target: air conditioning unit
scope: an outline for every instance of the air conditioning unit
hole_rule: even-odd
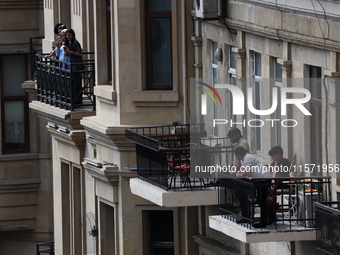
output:
[[[313,193],[299,191],[298,194],[298,214],[299,224],[303,226],[310,227],[314,227],[315,225],[315,212],[313,206],[313,202],[317,202],[318,194],[317,192],[311,192]]]
[[[196,17],[201,18],[217,18],[218,16],[218,1],[216,0],[196,0]]]

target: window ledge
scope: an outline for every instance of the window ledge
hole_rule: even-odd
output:
[[[111,104],[115,105],[116,104],[117,96],[117,92],[115,91],[113,91],[113,89],[111,85],[99,85],[94,87],[94,93],[97,97],[99,101],[102,101]]]
[[[145,106],[149,107],[158,106],[177,106],[179,101],[179,93],[176,91],[136,91],[131,93],[132,97],[132,101],[134,102],[135,106]]]

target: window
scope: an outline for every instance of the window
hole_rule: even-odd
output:
[[[82,247],[82,223],[81,192],[81,171],[79,167],[73,166],[65,162],[61,162],[61,192],[62,226],[63,254],[80,254],[81,250],[76,247]]]
[[[113,255],[117,252],[114,250],[116,249],[115,244],[116,240],[115,239],[115,224],[114,207],[102,202],[100,202],[100,242],[101,254],[108,254]]]
[[[322,106],[321,101],[322,97],[321,86],[321,68],[319,67],[309,66],[309,89],[311,93],[310,109],[312,116],[310,120],[311,147],[310,145],[311,153],[311,163],[313,164],[322,165],[322,144],[321,140],[322,128]]]
[[[147,54],[146,58],[147,64],[147,89],[151,90],[158,89],[171,90],[173,81],[172,76],[172,47],[171,42],[172,38],[171,29],[171,7],[172,3],[171,0],[145,0],[146,34],[146,50]]]
[[[112,59],[111,40],[111,27],[112,29],[111,22],[111,0],[106,0],[106,29],[107,39],[106,37],[107,45],[107,63],[108,69],[107,67],[108,73],[108,84],[112,85],[112,76],[113,72],[112,63]]]
[[[218,82],[218,62],[216,58],[215,57],[215,51],[216,51],[218,47],[218,43],[216,41],[212,41],[211,46],[212,72],[213,88]],[[218,105],[214,105],[214,119],[219,119]],[[218,126],[220,125],[215,125],[214,130],[214,136],[217,137],[218,137]]]
[[[259,110],[260,108],[261,110],[261,81],[262,83],[261,74],[261,54],[256,52],[253,52],[251,62],[251,67],[252,77],[254,77],[253,90],[253,100],[254,108]],[[255,127],[255,148],[256,152],[262,152],[262,127]],[[261,120],[261,116],[259,115],[255,115],[254,117],[256,120]],[[258,126],[261,124],[260,121],[257,121],[255,125]]]
[[[275,119],[277,119],[280,121],[276,123],[281,123],[282,119],[281,114],[281,98],[282,78],[282,70],[281,65],[277,63],[277,58],[275,58],[274,61],[274,79],[275,85],[274,85],[277,89],[277,108],[275,112]],[[275,136],[276,146],[281,146],[282,148],[282,128],[281,124],[276,124],[275,129]]]
[[[21,84],[26,80],[26,55],[22,54],[13,55],[1,55],[0,57],[1,79],[0,79],[2,91],[2,150],[4,154],[15,153],[29,152],[29,140],[28,117],[28,96],[24,89],[21,88]]]

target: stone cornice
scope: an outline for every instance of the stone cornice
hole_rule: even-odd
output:
[[[266,2],[258,0],[233,0],[229,1],[229,4],[242,2],[243,3],[252,5],[262,7],[279,11],[293,13],[301,15],[315,17],[320,19],[324,19],[325,17],[325,13],[323,12],[317,12],[313,9],[309,10],[304,8],[299,8],[295,6],[291,6],[285,5]],[[326,12],[327,18],[328,19],[338,21],[340,20],[340,16]]]
[[[41,0],[38,0],[34,1],[0,1],[0,10],[13,9],[42,9],[43,7],[43,1]]]
[[[0,194],[9,193],[16,193],[33,192],[37,192],[39,188],[41,182],[40,178],[31,178],[27,179],[14,179],[4,180],[0,180]]]
[[[108,184],[111,184],[113,186],[117,186],[119,181],[119,177],[129,178],[133,178],[137,176],[137,172],[123,169],[124,170],[119,170],[118,166],[116,165],[105,165],[101,168],[96,167],[89,164],[85,162],[83,162],[83,166],[91,175],[95,180],[98,180]]]
[[[29,104],[30,109],[34,110],[38,116],[44,119],[49,122],[71,129],[76,130],[84,130],[79,121],[84,117],[92,116],[96,114],[96,111],[83,110],[80,108],[75,111],[66,110],[37,101],[34,101]]]
[[[59,142],[67,145],[77,149],[84,148],[86,141],[86,137],[85,132],[84,130],[70,131],[70,133],[65,133],[57,129],[52,128],[48,126],[46,126],[47,130],[51,133],[51,135],[55,137],[55,139]]]
[[[126,140],[125,134],[125,130],[134,126],[130,125],[117,125],[104,119],[94,116],[95,117],[90,117],[82,119],[81,123],[87,132],[95,139],[95,143],[112,146],[116,149],[120,151],[131,151],[135,150],[135,144]]]
[[[286,31],[280,29],[276,29],[240,20],[230,19],[225,19],[230,28],[234,29],[239,30],[253,34],[277,40],[280,40],[294,43],[311,47],[330,50],[336,51],[340,51],[340,42],[312,36],[298,33],[294,32]]]

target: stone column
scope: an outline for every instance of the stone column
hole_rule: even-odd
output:
[[[202,37],[198,37],[192,36],[191,39],[193,43],[194,47],[194,59],[195,77],[195,81],[189,81],[190,87],[195,87],[195,84],[192,84],[193,82],[198,81],[203,78],[203,74],[202,55]],[[203,123],[203,117],[201,114],[199,99],[202,93],[202,91],[196,89],[194,93],[190,93],[190,105],[191,119],[196,121],[193,122],[199,123]]]
[[[328,107],[328,116],[325,116],[323,123],[322,130],[322,147],[324,148],[322,154],[323,155],[322,162],[325,164],[339,164],[340,152],[340,132],[339,134],[340,126],[340,72],[336,72],[325,70],[324,72],[325,76],[324,77],[327,90],[325,93],[328,97],[328,103],[327,101],[323,104],[323,108]],[[327,175],[332,177],[332,200],[335,201],[339,200],[340,186],[340,173],[333,171]],[[326,126],[326,120],[327,122],[327,129]],[[325,109],[323,112],[327,111]]]
[[[291,161],[293,158],[294,153],[293,148],[293,141],[292,136],[293,138],[293,132],[292,128],[282,127],[283,145],[284,151],[284,155],[287,155],[287,158]],[[292,65],[292,60],[277,59],[277,64],[278,62],[281,66],[282,70],[282,86],[283,88],[288,87],[292,87],[291,75]],[[287,114],[286,118],[288,119],[292,119],[293,115],[292,114],[292,105],[288,105],[287,108]]]

